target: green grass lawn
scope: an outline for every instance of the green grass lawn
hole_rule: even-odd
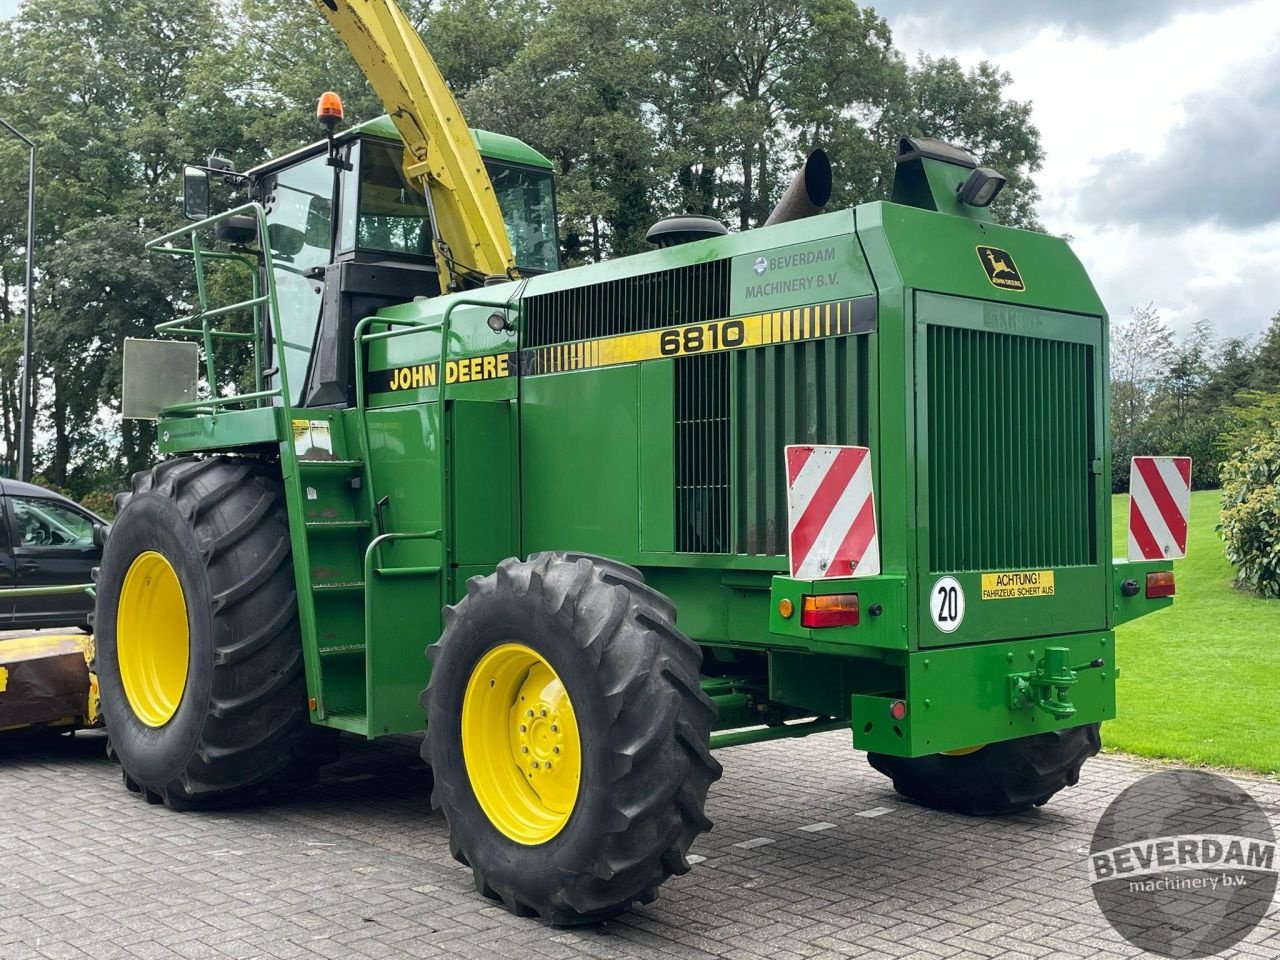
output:
[[[1124,625],[1117,629],[1117,658],[1122,670],[1118,686],[1118,719],[1103,726],[1103,741],[1108,747],[1144,756],[1242,768],[1270,774],[1280,772],[1280,600],[1261,600],[1232,586],[1233,571],[1214,528],[1218,522],[1219,496],[1217,490],[1192,493],[1187,559],[1175,563],[1176,597],[1172,607]],[[1128,497],[1113,497],[1114,552],[1122,556],[1126,548]]]

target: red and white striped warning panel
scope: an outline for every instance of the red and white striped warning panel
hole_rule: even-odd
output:
[[[1186,555],[1192,461],[1190,457],[1144,457],[1133,457],[1130,476],[1130,495],[1128,559],[1132,561],[1145,560],[1180,559]]]
[[[870,451],[864,447],[824,445],[791,445],[784,448],[788,479],[789,551],[791,576],[800,579],[879,575],[881,569],[873,493]]]

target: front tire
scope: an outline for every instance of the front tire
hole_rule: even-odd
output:
[[[105,547],[98,583],[95,623],[101,706],[109,729],[109,751],[122,764],[125,786],[149,800],[176,808],[220,806],[310,784],[333,742],[309,720],[289,534],[278,469],[251,459],[214,458],[170,460],[136,475]]]
[[[428,651],[434,665],[424,700],[429,718],[423,754],[434,770],[433,804],[447,816],[453,855],[472,869],[477,890],[519,915],[536,915],[558,926],[592,922],[617,915],[635,902],[649,903],[667,877],[689,870],[685,856],[694,838],[712,826],[702,810],[708,788],[722,771],[707,746],[716,708],[699,686],[700,649],[672,625],[670,601],[647,586],[635,568],[583,555],[544,552],[525,561],[506,559],[491,576],[469,580],[467,598],[445,610],[445,633]]]
[[[870,753],[867,758],[873,768],[892,779],[895,790],[903,796],[926,807],[977,816],[1007,815],[1042,805],[1063,788],[1077,784],[1083,763],[1099,752],[1101,745],[1099,723],[990,744],[976,750],[909,758]]]

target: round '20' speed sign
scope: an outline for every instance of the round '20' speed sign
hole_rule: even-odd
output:
[[[949,634],[958,629],[963,621],[965,613],[965,595],[962,587],[955,578],[947,576],[939,579],[931,588],[930,601],[930,609],[933,622],[939,631]]]

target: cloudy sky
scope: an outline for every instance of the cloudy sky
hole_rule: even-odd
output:
[[[881,0],[876,9],[889,20],[901,50],[953,55],[966,65],[989,58],[1013,74],[1012,96],[1031,101],[1048,159],[1038,178],[1043,197],[1039,212],[1049,230],[1070,235],[1114,316],[1151,301],[1177,330],[1209,317],[1221,335],[1257,334],[1280,309],[1280,2],[1262,0]],[[0,17],[13,14],[18,0],[0,0]]]
[[[881,0],[876,9],[888,20],[904,53],[951,54],[967,65],[988,58],[1013,74],[1012,96],[1031,101],[1048,159],[1037,179],[1042,191],[1041,217],[1050,230],[1071,235],[1113,316],[1152,301],[1175,330],[1209,317],[1220,335],[1257,334],[1280,309],[1280,4],[1272,0],[1020,0]]]

